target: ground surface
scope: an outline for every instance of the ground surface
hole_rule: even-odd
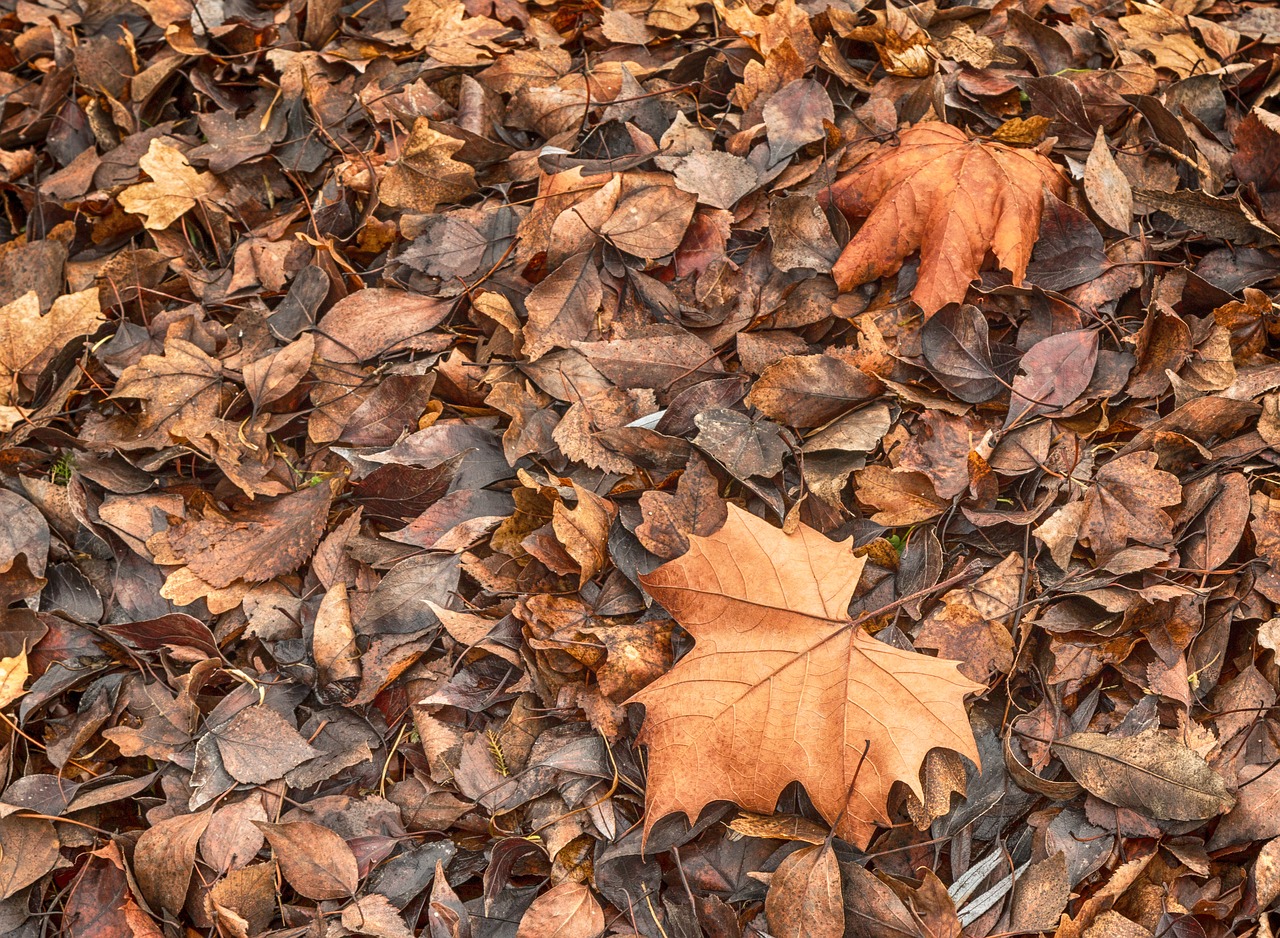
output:
[[[19,936],[650,936],[1269,936],[1266,911],[1280,895],[1280,666],[1280,359],[1280,13],[1272,3],[1215,0],[922,3],[464,0],[249,2],[245,0],[0,0],[0,934]]]

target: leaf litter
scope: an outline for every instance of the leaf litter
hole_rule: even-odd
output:
[[[1278,898],[1280,643],[1280,110],[1275,79],[1280,23],[1268,2],[990,3],[432,0],[362,4],[20,2],[0,6],[0,782],[0,932],[22,938],[128,936],[752,936],[1265,936]]]

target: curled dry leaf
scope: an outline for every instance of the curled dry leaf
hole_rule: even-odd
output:
[[[674,668],[631,699],[647,708],[639,740],[650,747],[645,829],[674,811],[695,819],[712,800],[733,800],[750,811],[771,812],[787,783],[801,781],[819,811],[845,840],[865,845],[876,820],[884,818],[890,787],[898,780],[923,797],[919,770],[929,749],[950,748],[976,760],[977,750],[964,716],[963,697],[981,687],[958,674],[956,663],[905,652],[874,640],[848,620],[848,606],[866,560],[802,524],[791,536],[731,505],[726,523],[712,536],[691,536],[689,552],[641,579],[647,590],[690,632],[697,644]]]

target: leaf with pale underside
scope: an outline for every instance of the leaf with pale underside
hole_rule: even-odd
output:
[[[897,272],[906,258],[917,249],[921,252],[919,277],[911,296],[929,316],[950,302],[962,302],[988,251],[1011,273],[1015,285],[1021,284],[1038,234],[1045,188],[1060,198],[1066,197],[1066,180],[1050,161],[1034,151],[968,138],[962,130],[939,122],[925,122],[902,132],[899,145],[883,150],[830,187],[829,198],[845,215],[867,218],[832,269],[837,283],[843,291]]]
[[[977,751],[963,705],[964,696],[982,687],[958,674],[956,663],[896,649],[871,638],[849,620],[847,609],[866,559],[854,557],[849,542],[835,543],[803,524],[791,536],[732,505],[725,525],[709,537],[689,536],[690,551],[641,579],[647,589],[695,639],[697,646],[670,671],[631,699],[647,707],[640,740],[650,748],[645,831],[664,815],[680,812],[694,819],[711,801],[732,800],[750,811],[772,812],[782,789],[795,780],[804,785],[815,806],[842,838],[865,847],[877,822],[886,820],[889,789],[899,780],[921,795],[920,768],[929,749],[949,747],[976,761]]]
[[[149,230],[165,230],[199,203],[214,199],[224,192],[222,185],[212,173],[200,173],[193,169],[181,152],[157,139],[151,140],[148,151],[139,160],[139,166],[151,177],[151,181],[132,186],[121,192],[118,198],[120,205],[127,213],[144,215],[144,227]]]

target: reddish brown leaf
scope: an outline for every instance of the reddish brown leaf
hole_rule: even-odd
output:
[[[832,273],[843,291],[897,271],[910,252],[921,249],[920,276],[912,295],[928,316],[951,302],[962,302],[989,249],[1018,285],[1022,281],[1039,228],[1045,188],[1060,198],[1065,195],[1065,182],[1057,167],[1036,152],[968,139],[962,131],[943,123],[927,122],[901,133],[899,146],[887,148],[831,187],[830,200],[846,214],[867,219],[836,263]]]
[[[295,569],[309,557],[323,534],[331,498],[330,485],[323,482],[253,507],[228,518],[212,514],[198,521],[180,524],[168,534],[168,543],[179,558],[186,562],[192,573],[216,587],[225,587],[237,580],[260,582]]]
[[[194,814],[182,815],[161,821],[146,830],[139,839],[134,852],[134,872],[143,895],[151,907],[175,915],[180,912],[184,904],[194,865],[198,843],[209,822],[211,812],[206,811]]]

